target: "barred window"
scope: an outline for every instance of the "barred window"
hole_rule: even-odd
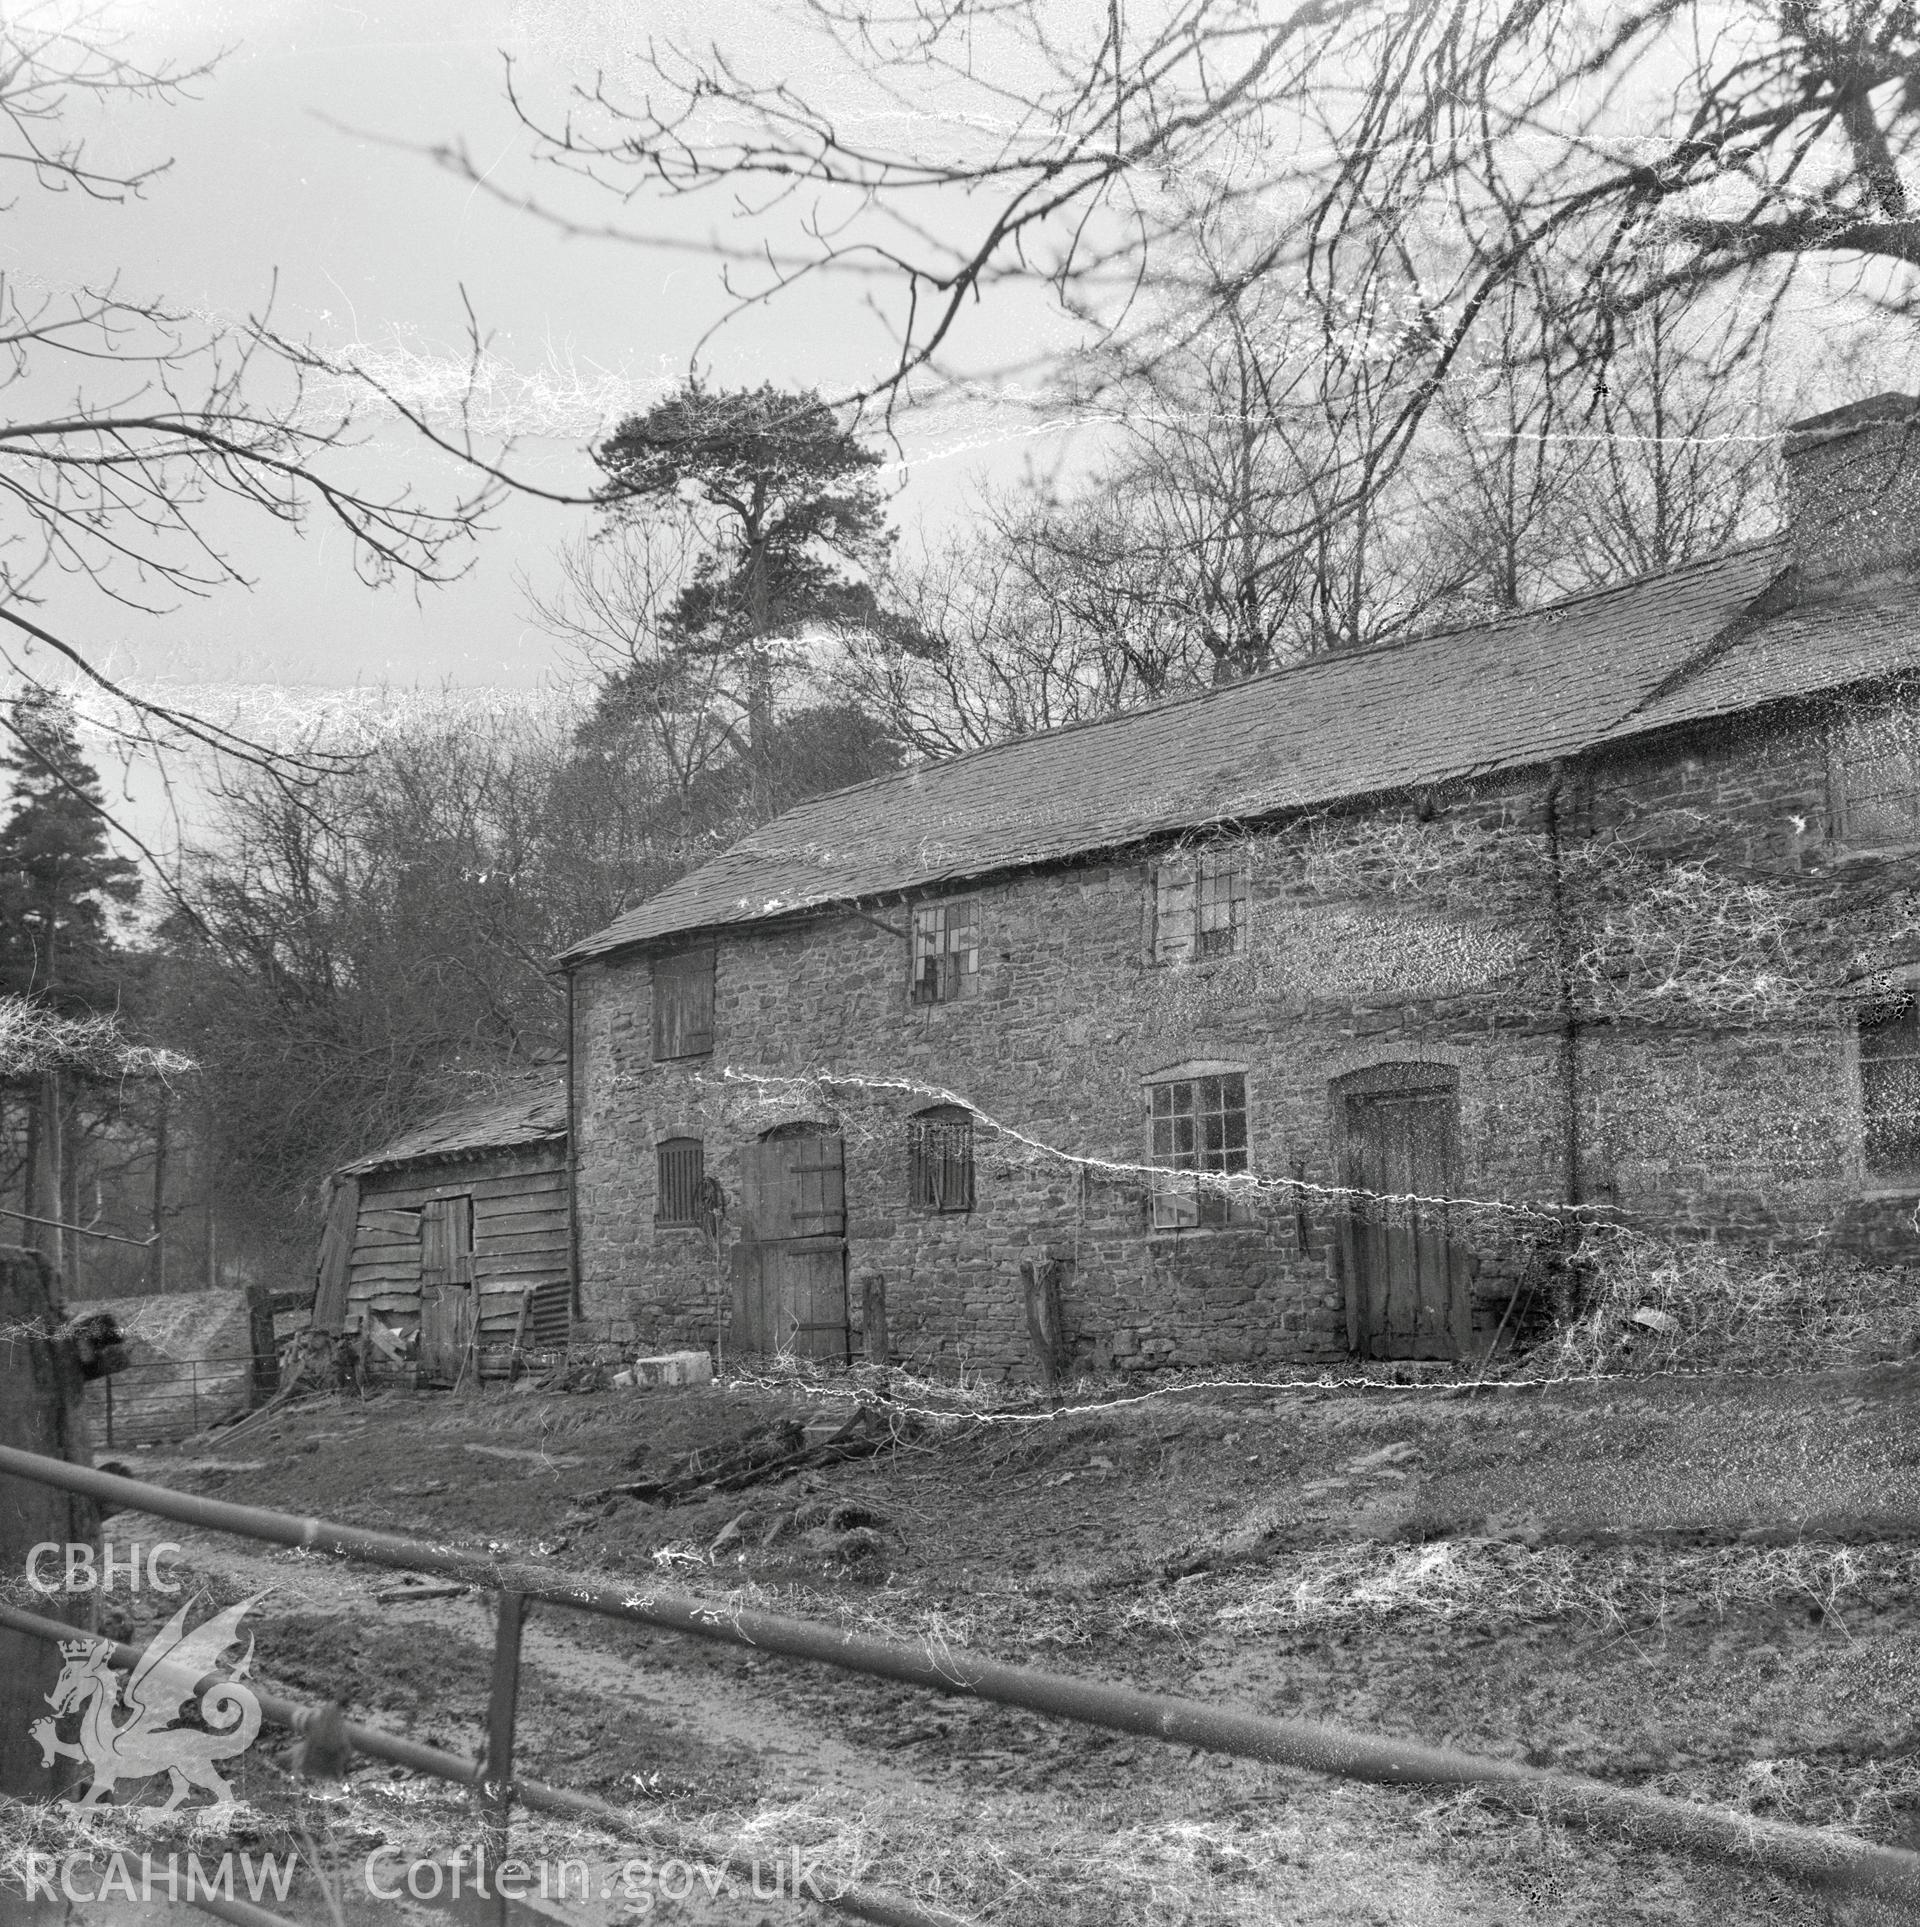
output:
[[[1149,1085],[1149,1162],[1166,1173],[1244,1173],[1248,1168],[1248,1123],[1244,1072],[1227,1072],[1159,1081]],[[1223,1191],[1200,1185],[1195,1179],[1170,1176],[1154,1180],[1151,1221],[1156,1229],[1237,1222],[1243,1215]]]
[[[915,907],[912,920],[911,1001],[917,1005],[948,1001],[973,993],[977,984],[980,921],[978,900],[969,899]]]
[[[970,1212],[975,1202],[973,1116],[959,1106],[941,1106],[908,1119],[909,1200],[913,1206],[938,1212]]]
[[[1246,948],[1248,873],[1243,865],[1225,856],[1203,852],[1199,860],[1194,955],[1204,958],[1238,953]]]
[[[1920,1174],[1920,1007],[1910,1000],[1903,1005],[1862,1013],[1858,1032],[1865,1166],[1870,1177],[1904,1177]]]
[[[664,1140],[658,1144],[658,1177],[655,1220],[660,1225],[697,1226],[702,1222],[704,1171],[704,1146],[700,1139],[683,1137]]]
[[[713,1045],[714,981],[715,947],[711,944],[654,960],[652,968],[653,1010],[653,1056],[658,1060],[710,1054]]]
[[[1250,884],[1249,866],[1241,856],[1231,851],[1180,852],[1154,863],[1152,871],[1153,905],[1152,961],[1167,964],[1241,954],[1247,949]]]
[[[1835,800],[1841,838],[1861,845],[1920,844],[1920,734],[1912,717],[1894,712],[1848,722],[1836,737],[1833,750]]]

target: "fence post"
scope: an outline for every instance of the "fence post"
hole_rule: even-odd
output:
[[[104,1381],[105,1413],[105,1435],[107,1449],[112,1450],[114,1446],[114,1398],[112,1377],[108,1376]]]
[[[72,1347],[53,1335],[62,1321],[54,1274],[39,1251],[0,1246],[0,1441],[31,1452],[91,1465],[81,1408],[82,1374]],[[54,1797],[76,1778],[81,1768],[63,1761],[54,1769],[46,1766],[30,1727],[51,1712],[44,1700],[63,1664],[59,1647],[11,1630],[0,1630],[0,1794],[36,1801]],[[94,1543],[98,1532],[98,1505],[39,1482],[0,1475],[0,1584],[10,1593],[25,1584],[29,1552],[38,1544]],[[45,1611],[85,1630],[88,1599],[56,1595],[46,1601]]]
[[[489,1707],[485,1778],[482,1783],[483,1823],[488,1871],[492,1874],[506,1858],[513,1775],[513,1756],[525,1597],[520,1591],[503,1590],[498,1596],[496,1635]],[[508,1920],[507,1900],[494,1888],[499,1921]]]
[[[1055,1390],[1066,1373],[1068,1358],[1060,1282],[1061,1264],[1051,1259],[1021,1263],[1028,1331],[1043,1390]]]
[[[197,1435],[200,1429],[197,1372],[197,1361],[189,1361],[190,1373],[191,1425],[193,1434]]]
[[[869,1269],[860,1273],[858,1281],[862,1296],[862,1329],[864,1354],[868,1363],[885,1367],[889,1361],[890,1355],[886,1307],[885,1278],[880,1271]]]
[[[278,1390],[278,1358],[273,1296],[266,1286],[249,1287],[248,1296],[251,1367],[248,1399],[249,1409],[256,1409]]]

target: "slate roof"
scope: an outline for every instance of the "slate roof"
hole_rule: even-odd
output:
[[[1891,571],[1866,581],[1824,582],[1799,592],[1793,604],[1708,647],[1684,675],[1631,709],[1608,734],[1613,739],[1756,709],[1768,704],[1871,682],[1920,666],[1920,577],[1909,571]]]
[[[1765,617],[1763,594],[1784,579],[1786,544],[1776,539],[1734,547],[1702,561],[1485,624],[1319,659],[1110,719],[1061,729],[883,777],[799,806],[562,954],[566,964],[646,942],[1116,849],[1163,834],[1535,766],[1609,741],[1847,682],[1920,660],[1920,614],[1911,580]]]
[[[410,1163],[457,1159],[490,1151],[526,1147],[567,1136],[568,1108],[564,1069],[559,1069],[505,1095],[450,1111],[343,1167],[340,1176],[356,1176]]]

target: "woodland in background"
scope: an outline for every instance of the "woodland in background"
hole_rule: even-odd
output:
[[[146,706],[137,724],[220,758],[222,805],[176,876],[148,879],[139,922],[98,823],[106,807],[69,727],[41,769],[12,762],[0,885],[51,937],[8,948],[6,991],[44,1018],[108,1019],[120,1051],[7,1074],[0,1182],[64,1221],[165,1228],[160,1254],[80,1243],[95,1270],[167,1280],[304,1261],[323,1174],[451,1098],[487,1090],[557,1045],[563,995],[546,958],[792,803],[889,768],[1668,567],[1773,525],[1773,435],[1794,414],[1909,380],[1919,233],[1909,184],[1920,115],[1920,43],[1905,5],[1730,13],[1673,5],[1606,20],[1579,5],[1309,6],[1269,20],[1186,0],[1150,19],[1091,13],[1063,40],[1040,0],[962,16],[914,1],[881,30],[863,4],[812,7],[827,53],[913,111],[914,151],[863,147],[837,118],[718,51],[706,68],[664,50],[643,104],[586,89],[582,114],[529,127],[545,155],[612,188],[761,205],[755,184],[804,182],[824,213],[800,234],[731,250],[745,309],[842,270],[900,307],[894,362],[851,403],[966,390],[952,356],[972,304],[1043,297],[1078,331],[1043,383],[1045,401],[1100,423],[1064,471],[982,499],[960,534],[910,557],[895,545],[870,420],[813,392],[689,383],[609,433],[558,588],[528,600],[580,669],[580,712],[564,725],[458,718],[281,752]],[[504,480],[477,465],[478,495],[429,511],[340,483],[353,435],[308,429],[300,381],[347,379],[455,455],[471,444],[267,328],[207,341],[110,291],[15,316],[18,366],[128,342],[199,399],[168,411],[111,491],[88,461],[99,411],[0,435],[24,562],[0,572],[0,616],[42,653],[7,665],[44,697],[50,657],[87,669],[85,642],[32,614],[46,564],[109,593],[126,566],[191,597],[233,571],[196,545],[198,504],[216,487],[291,525],[317,500],[349,529],[366,573],[434,579]],[[188,76],[142,73],[80,34],[0,32],[13,52],[0,110],[40,154],[38,182],[130,193],[147,177],[100,175],[61,127],[66,98],[130,87],[168,98]],[[1782,342],[1810,285],[1817,302],[1855,296],[1850,329],[1820,325],[1816,392]],[[72,851],[47,910],[32,840],[59,816]],[[195,1070],[133,1078],[126,1050],[172,1050]],[[8,727],[18,755],[42,725],[17,705]]]
[[[564,990],[550,957],[794,803],[901,765],[1230,679],[1334,648],[1364,646],[1689,558],[1765,524],[1771,512],[1766,445],[1711,432],[1755,370],[1740,356],[1724,368],[1650,332],[1638,403],[1688,426],[1685,436],[1572,442],[1491,432],[1489,421],[1553,418],[1516,359],[1466,397],[1424,480],[1357,518],[1330,506],[1316,562],[1281,571],[1253,539],[1280,496],[1311,481],[1313,445],[1293,433],[1304,416],[1259,417],[1258,380],[1289,344],[1247,334],[1185,364],[1208,405],[1145,410],[1071,495],[1037,489],[989,502],[966,544],[907,564],[897,557],[872,452],[813,394],[687,389],[620,427],[596,453],[606,480],[595,521],[561,557],[561,590],[529,604],[578,665],[578,702],[555,721],[474,709],[390,727],[365,743],[313,742],[280,767],[242,766],[222,787],[217,814],[144,928],[108,940],[101,919],[131,883],[130,871],[90,874],[98,961],[87,989],[26,974],[20,992],[111,1010],[130,1035],[193,1060],[190,1074],[111,1088],[91,1081],[71,1123],[61,1218],[164,1237],[164,1261],[80,1240],[82,1269],[121,1288],[281,1273],[304,1264],[324,1175],[443,1106],[488,1094],[563,1050]],[[60,751],[74,832],[104,862],[98,788],[68,729]],[[20,1089],[10,1111],[8,1195],[26,1198],[35,1101]],[[50,806],[16,775],[16,822]]]

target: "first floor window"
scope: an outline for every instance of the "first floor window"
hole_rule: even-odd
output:
[[[1224,849],[1177,853],[1157,861],[1152,868],[1153,910],[1152,960],[1159,964],[1174,964],[1243,954],[1248,949],[1250,870],[1242,854]]]
[[[1241,1214],[1223,1190],[1200,1183],[1196,1173],[1236,1174],[1248,1170],[1247,1104],[1244,1072],[1220,1072],[1163,1079],[1149,1085],[1150,1162],[1157,1168],[1152,1200],[1152,1222],[1155,1228],[1177,1228],[1237,1221]]]
[[[958,1106],[943,1106],[919,1114],[908,1121],[909,1198],[913,1206],[938,1212],[967,1212],[974,1205],[974,1138],[972,1114]]]
[[[971,899],[915,907],[912,920],[911,1001],[918,1005],[949,1001],[972,993],[976,987],[979,956],[979,904]]]
[[[1230,856],[1203,852],[1198,863],[1194,955],[1200,959],[1238,954],[1246,948],[1249,875],[1245,866]]]
[[[655,1222],[662,1225],[697,1226],[702,1222],[704,1171],[704,1151],[701,1139],[683,1137],[664,1140],[658,1145],[658,1178]]]
[[[1865,846],[1903,845],[1920,842],[1920,725],[1907,713],[1896,710],[1846,721],[1836,733],[1831,751],[1838,833],[1843,841]]]
[[[1900,1005],[1862,1013],[1858,1032],[1865,1167],[1869,1177],[1886,1178],[1920,1175],[1920,1006],[1910,999]]]

